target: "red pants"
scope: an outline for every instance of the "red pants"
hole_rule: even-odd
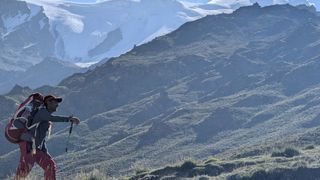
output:
[[[21,142],[20,144],[19,142],[20,150],[20,159],[19,166],[18,166],[15,179],[20,180],[20,179],[24,179],[29,173],[34,165],[35,161],[44,171],[44,174],[45,180],[56,180],[56,165],[54,161],[50,155],[38,149],[37,148],[36,154],[32,155],[31,153],[27,153],[27,143],[25,142]]]

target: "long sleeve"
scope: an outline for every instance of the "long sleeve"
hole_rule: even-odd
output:
[[[67,116],[62,116],[52,115],[44,108],[40,108],[42,109],[39,109],[37,113],[35,115],[33,121],[33,123],[44,122],[44,121],[59,122],[69,122],[69,119],[71,119]]]

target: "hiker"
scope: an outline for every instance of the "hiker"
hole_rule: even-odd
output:
[[[48,95],[43,98],[44,106],[40,107],[34,115],[32,122],[32,125],[36,124],[36,126],[30,129],[31,134],[33,134],[35,138],[35,152],[32,153],[32,143],[28,141],[23,141],[19,143],[20,151],[20,161],[16,173],[15,179],[18,180],[25,178],[31,170],[35,162],[44,170],[44,178],[47,180],[56,180],[56,164],[52,157],[49,154],[46,145],[45,139],[50,131],[51,126],[51,122],[71,122],[75,124],[79,124],[81,122],[78,118],[70,116],[61,116],[51,115],[57,108],[59,103],[62,102],[62,98],[51,95]]]

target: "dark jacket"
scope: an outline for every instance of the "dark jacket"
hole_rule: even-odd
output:
[[[37,148],[42,150],[45,152],[47,152],[46,143],[45,144],[45,139],[47,135],[50,123],[51,122],[68,122],[70,121],[70,117],[66,116],[62,116],[52,115],[45,107],[41,107],[36,113],[33,118],[32,124],[40,123],[39,124],[39,125],[31,129],[31,135],[32,133],[35,137],[35,143]]]

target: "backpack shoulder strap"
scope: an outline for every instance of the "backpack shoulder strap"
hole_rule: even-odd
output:
[[[23,103],[21,103],[15,112],[14,117],[12,118],[17,118],[20,114],[21,116],[21,112],[25,110],[25,108],[23,108],[33,100],[33,98],[32,97],[28,97]]]
[[[36,113],[38,112],[39,108],[34,109],[31,113],[31,114],[28,119],[28,129],[30,129],[38,125],[38,123],[34,124],[33,125],[33,120]]]

